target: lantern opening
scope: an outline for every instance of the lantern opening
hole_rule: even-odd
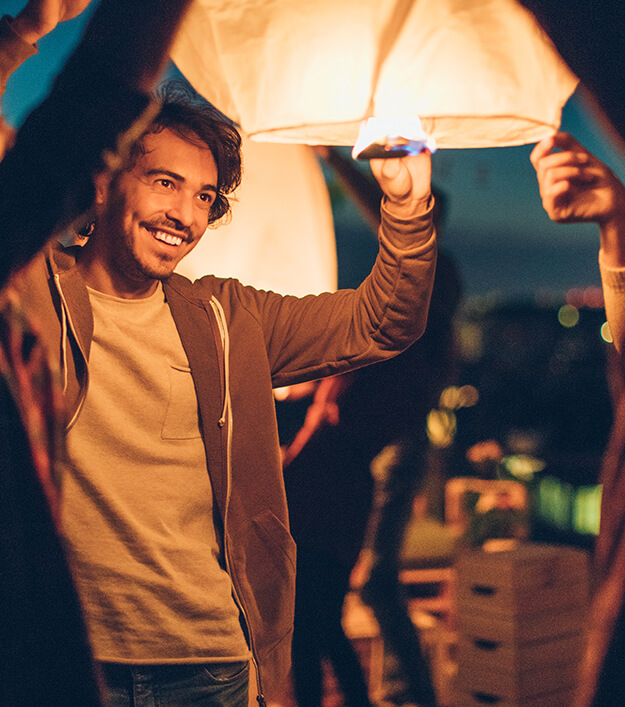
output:
[[[372,117],[361,122],[358,137],[352,151],[352,158],[363,160],[393,158],[419,154],[425,150],[429,150],[432,154],[436,149],[436,144],[434,138],[426,134],[418,116],[393,116],[391,117]]]

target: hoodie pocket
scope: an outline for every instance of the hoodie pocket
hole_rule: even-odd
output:
[[[230,535],[232,562],[238,582],[238,590],[246,612],[250,630],[253,632],[256,650],[261,657],[269,654],[292,630],[294,609],[294,588],[296,555],[294,542],[289,532],[279,519],[268,510],[253,517],[246,523],[233,530]]]

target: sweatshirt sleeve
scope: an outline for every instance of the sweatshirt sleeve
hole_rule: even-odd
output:
[[[395,218],[382,206],[382,221],[378,235],[379,252],[371,272],[357,289],[347,289],[300,298],[283,297],[246,288],[241,292],[242,305],[261,319],[274,386],[281,386],[343,372],[395,356],[421,336],[425,329],[435,270],[437,250],[431,210],[407,222]]]

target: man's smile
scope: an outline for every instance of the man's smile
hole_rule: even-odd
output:
[[[162,227],[158,227],[147,224],[143,224],[145,229],[158,241],[167,245],[175,247],[181,246],[185,242],[189,242],[191,239],[177,233],[173,233],[162,229]]]

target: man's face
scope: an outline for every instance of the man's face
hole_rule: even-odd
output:
[[[215,161],[208,147],[199,146],[182,139],[166,128],[159,133],[149,134],[143,140],[145,150],[131,170],[122,173],[97,195],[95,245],[105,268],[110,269],[116,280],[129,289],[145,287],[146,283],[166,278],[173,272],[180,260],[194,248],[207,228],[210,210],[215,199],[218,174]]]

